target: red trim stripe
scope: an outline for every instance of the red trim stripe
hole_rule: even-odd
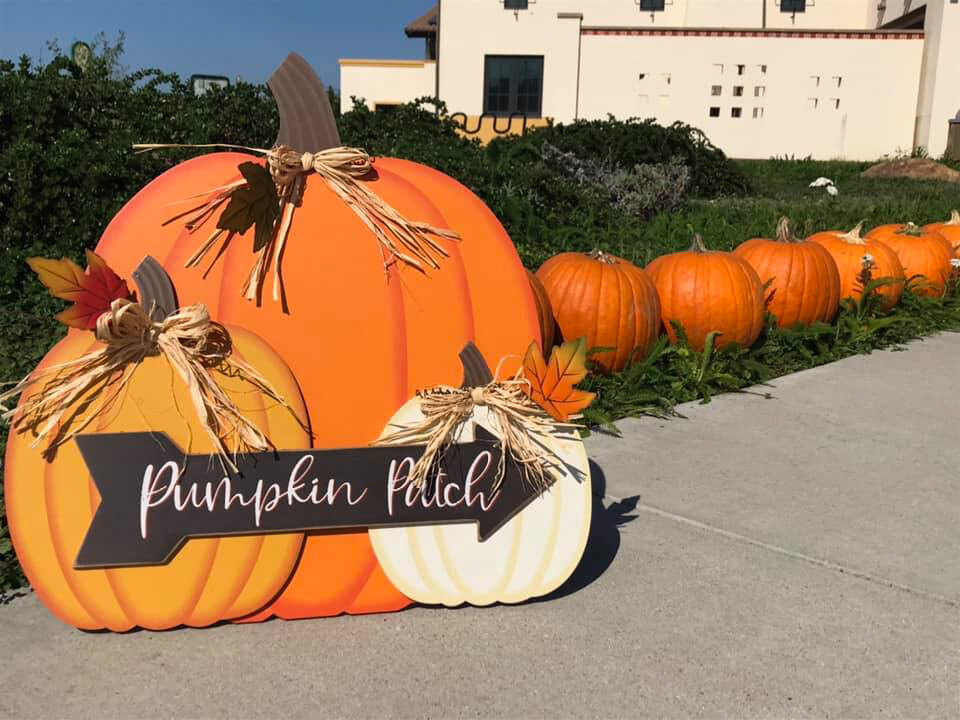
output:
[[[921,31],[909,32],[869,31],[860,32],[840,31],[803,31],[781,30],[726,30],[661,28],[618,28],[584,27],[581,32],[585,35],[648,36],[721,37],[750,37],[761,38],[765,37],[807,39],[849,39],[872,40],[925,40],[925,33]]]

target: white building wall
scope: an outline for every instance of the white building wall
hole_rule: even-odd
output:
[[[723,36],[613,35],[588,33],[583,36],[580,88],[580,115],[591,120],[607,116],[653,118],[664,125],[678,120],[701,128],[714,144],[733,157],[764,158],[787,153],[802,157],[868,159],[912,147],[919,75],[924,45],[923,39],[871,39]],[[720,107],[720,117],[710,117],[710,107]],[[714,85],[720,87],[720,96],[712,95]],[[740,118],[731,114],[736,107],[741,108]],[[736,87],[742,88],[742,96],[733,96]]]
[[[344,112],[349,111],[352,106],[350,98],[354,96],[364,100],[369,109],[375,109],[375,104],[401,104],[423,96],[435,96],[436,70],[436,63],[432,61],[380,60],[358,60],[340,59],[340,79],[341,107]]]

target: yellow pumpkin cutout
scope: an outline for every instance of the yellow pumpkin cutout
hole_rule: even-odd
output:
[[[190,539],[168,564],[160,566],[77,570],[73,564],[101,499],[74,440],[61,445],[51,460],[44,459],[43,447],[31,447],[32,434],[12,431],[8,442],[5,467],[6,511],[14,547],[28,580],[47,607],[64,622],[82,629],[124,631],[137,627],[158,630],[184,625],[203,626],[253,613],[268,604],[283,587],[297,563],[303,543],[303,534]],[[147,357],[134,369],[129,383],[108,411],[93,419],[83,433],[162,431],[189,453],[214,453],[213,443],[198,418],[186,385],[164,356]],[[310,447],[310,437],[306,427],[306,412],[296,380],[284,363],[263,340],[242,328],[229,328],[234,356],[256,369],[288,403],[303,423],[244,379],[212,371],[212,375],[239,408],[279,449]],[[48,353],[37,370],[79,357],[100,345],[87,333],[71,333]],[[32,387],[20,398],[22,403],[41,387]]]
[[[516,603],[550,593],[569,578],[582,557],[590,528],[592,505],[589,463],[582,440],[575,433],[552,435],[543,441],[545,452],[553,452],[563,465],[563,476],[483,542],[478,541],[477,525],[460,523],[372,529],[368,532],[378,560],[390,581],[403,593],[416,602],[454,607],[465,603],[480,606],[496,603]],[[479,424],[497,437],[499,433],[496,417],[483,406],[476,406],[472,418],[460,430],[457,441],[468,442],[474,440],[473,423]],[[401,427],[416,425],[423,420],[419,398],[414,398],[405,404],[392,418],[384,435]]]

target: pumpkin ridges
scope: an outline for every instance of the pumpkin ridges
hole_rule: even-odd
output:
[[[377,167],[385,168],[405,179],[415,183],[449,223],[449,227],[461,234],[461,241],[454,244],[463,261],[466,283],[473,306],[474,342],[481,348],[490,367],[495,369],[501,358],[512,353],[521,353],[534,338],[529,330],[538,326],[537,308],[524,287],[525,269],[520,261],[513,243],[500,221],[483,201],[460,182],[432,168],[411,161],[394,158],[377,158]],[[519,359],[514,364],[504,362],[503,373],[510,374],[519,367]],[[514,320],[507,325],[501,321],[506,315]]]
[[[637,357],[644,357],[653,341],[645,339],[653,332],[653,322],[659,327],[658,317],[648,317],[652,302],[659,311],[659,299],[651,300],[656,291],[646,272],[621,258],[596,251],[592,253],[562,253],[550,259],[536,272],[551,299],[557,324],[564,339],[569,340],[585,336],[589,348],[608,347],[613,349],[592,355],[591,359],[608,371],[621,369]]]
[[[807,240],[819,245],[829,252],[838,268],[841,281],[840,299],[860,298],[862,291],[857,278],[862,268],[862,256],[868,253],[874,257],[876,266],[873,278],[891,277],[901,280],[905,279],[904,271],[898,257],[894,251],[881,241],[871,238],[860,238],[859,231],[862,224],[849,233],[837,231],[827,231],[816,233]],[[877,292],[884,300],[883,307],[888,310],[898,303],[904,287],[901,282],[879,288]]]
[[[116,596],[105,572],[97,571],[77,572],[73,570],[74,557],[67,555],[67,548],[73,546],[79,547],[79,542],[74,542],[75,537],[82,539],[93,513],[97,492],[90,478],[76,477],[75,486],[63,489],[57,472],[59,462],[81,468],[85,466],[75,443],[67,443],[58,448],[55,463],[45,463],[43,477],[46,495],[47,523],[53,541],[58,563],[74,595],[101,626],[116,631],[127,631],[136,625]],[[85,334],[78,336],[86,341],[79,356],[101,346]],[[78,512],[84,502],[88,505],[87,512]],[[94,421],[94,428],[100,424]]]
[[[767,309],[777,320],[778,325],[787,327],[830,320],[838,308],[839,298],[833,299],[839,292],[840,279],[834,261],[824,249],[817,244],[795,238],[785,218],[778,225],[777,239],[754,238],[741,244],[733,253],[756,271],[761,283],[770,283],[765,300]]]
[[[5,492],[6,514],[11,537],[17,550],[17,557],[31,586],[47,607],[63,622],[83,629],[94,630],[103,626],[98,619],[73,590],[70,574],[64,571],[53,536],[47,498],[50,488],[45,476],[46,463],[40,455],[11,431],[5,457]],[[38,365],[37,371],[70,359],[89,348],[89,335],[78,333],[66,337],[56,344]],[[25,400],[41,390],[38,386],[27,389],[21,399]],[[42,525],[34,522],[37,516],[47,518]]]
[[[661,256],[647,267],[660,295],[664,323],[672,342],[678,341],[669,321],[674,320],[682,324],[692,347],[702,351],[708,334],[714,331],[722,333],[716,340],[718,348],[735,341],[742,345],[751,345],[759,335],[763,321],[763,300],[760,283],[755,271],[742,259],[732,254],[712,251],[694,250]]]

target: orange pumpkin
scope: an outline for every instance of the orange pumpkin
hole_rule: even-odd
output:
[[[951,213],[950,219],[941,223],[933,223],[923,227],[926,232],[936,232],[943,236],[950,243],[954,257],[960,257],[960,211],[955,209]]]
[[[547,260],[536,273],[549,298],[557,324],[564,339],[574,339],[586,336],[588,348],[613,348],[592,356],[593,360],[606,371],[620,371],[629,364],[646,356],[659,334],[660,320],[660,302],[652,281],[642,269],[621,258],[594,249],[591,253],[562,253]]]
[[[50,610],[63,621],[80,628],[122,631],[137,627],[159,630],[181,625],[204,626],[259,610],[277,595],[295,567],[304,542],[302,534],[190,539],[173,559],[165,566],[75,570],[73,563],[101,498],[74,441],[63,444],[49,462],[42,456],[43,447],[31,447],[32,435],[13,431],[9,438],[6,454],[5,481],[6,512],[16,553],[31,585]],[[148,357],[134,370],[128,385],[109,411],[94,419],[84,432],[112,433],[163,430],[180,446],[196,453],[213,452],[213,444],[194,412],[188,389],[163,356]],[[228,393],[247,418],[256,423],[279,449],[309,447],[309,434],[286,410],[269,400],[245,380],[214,372],[215,381]],[[286,399],[305,422],[306,414],[296,381],[284,363],[263,340],[245,329],[229,327],[234,355],[250,364]],[[69,334],[47,354],[38,369],[75,359],[99,346],[88,331]],[[42,388],[30,388],[24,395],[24,400]]]
[[[734,342],[747,348],[756,341],[763,329],[765,312],[762,285],[756,271],[742,258],[732,253],[707,250],[698,234],[690,250],[658,257],[646,268],[655,284],[661,300],[663,322],[672,342],[676,342],[677,335],[670,321],[676,321],[682,324],[692,347],[699,351],[704,349],[707,337],[712,332],[722,333],[716,339],[717,348]]]
[[[937,232],[925,230],[911,223],[906,225],[877,227],[869,233],[866,237],[880,241],[895,251],[904,269],[908,284],[917,294],[936,297],[943,295],[948,280],[952,272],[952,267],[950,261],[953,256],[953,247],[945,237]],[[919,276],[919,283],[911,283],[911,278]]]
[[[756,238],[744,242],[733,252],[748,262],[755,270],[768,292],[767,308],[780,326],[789,327],[831,321],[839,310],[840,278],[836,264],[830,254],[820,245],[803,241],[795,237],[790,230],[788,220],[784,218],[779,222],[776,240]]]
[[[808,242],[819,244],[829,252],[838,267],[841,283],[840,298],[859,299],[863,293],[863,284],[861,280],[865,267],[864,258],[868,256],[872,262],[870,272],[872,279],[891,278],[896,282],[879,287],[876,291],[882,299],[882,309],[889,310],[899,302],[903,291],[905,276],[903,267],[896,253],[884,243],[868,237],[861,237],[862,223],[849,232],[835,231],[825,231],[817,233],[808,238]]]
[[[540,333],[537,311],[525,270],[507,233],[485,204],[464,186],[436,170],[406,160],[377,158],[373,175],[361,181],[407,218],[458,231],[461,241],[437,240],[450,255],[425,274],[396,262],[385,271],[380,246],[371,231],[317,174],[306,175],[302,204],[295,211],[282,262],[289,312],[267,298],[260,307],[243,298],[243,286],[253,263],[253,229],[234,239],[205,275],[202,269],[183,267],[203,239],[176,222],[164,225],[180,202],[237,179],[239,163],[263,160],[246,154],[217,152],[186,161],[152,181],[119,212],[105,232],[96,251],[120,272],[129,271],[146,250],[160,260],[175,282],[183,303],[205,302],[215,317],[250,328],[271,343],[300,381],[318,447],[361,446],[377,439],[390,417],[419,389],[445,383],[458,385],[463,377],[457,354],[469,340],[482,347],[492,368],[506,355],[519,356]],[[298,567],[276,602],[247,619],[253,622],[273,615],[292,618],[398,610],[411,603],[384,576],[365,531],[309,534]],[[284,89],[270,83],[281,111],[281,127],[302,139],[281,138],[284,143],[312,152],[338,144],[339,138],[321,137],[294,122],[318,117],[325,108],[310,107],[307,95],[295,99],[301,113],[286,115]],[[325,102],[325,91],[310,95]]]
[[[551,303],[546,291],[539,279],[533,273],[527,270],[528,277],[534,296],[541,333],[541,349],[546,355],[554,344],[556,323]]]

